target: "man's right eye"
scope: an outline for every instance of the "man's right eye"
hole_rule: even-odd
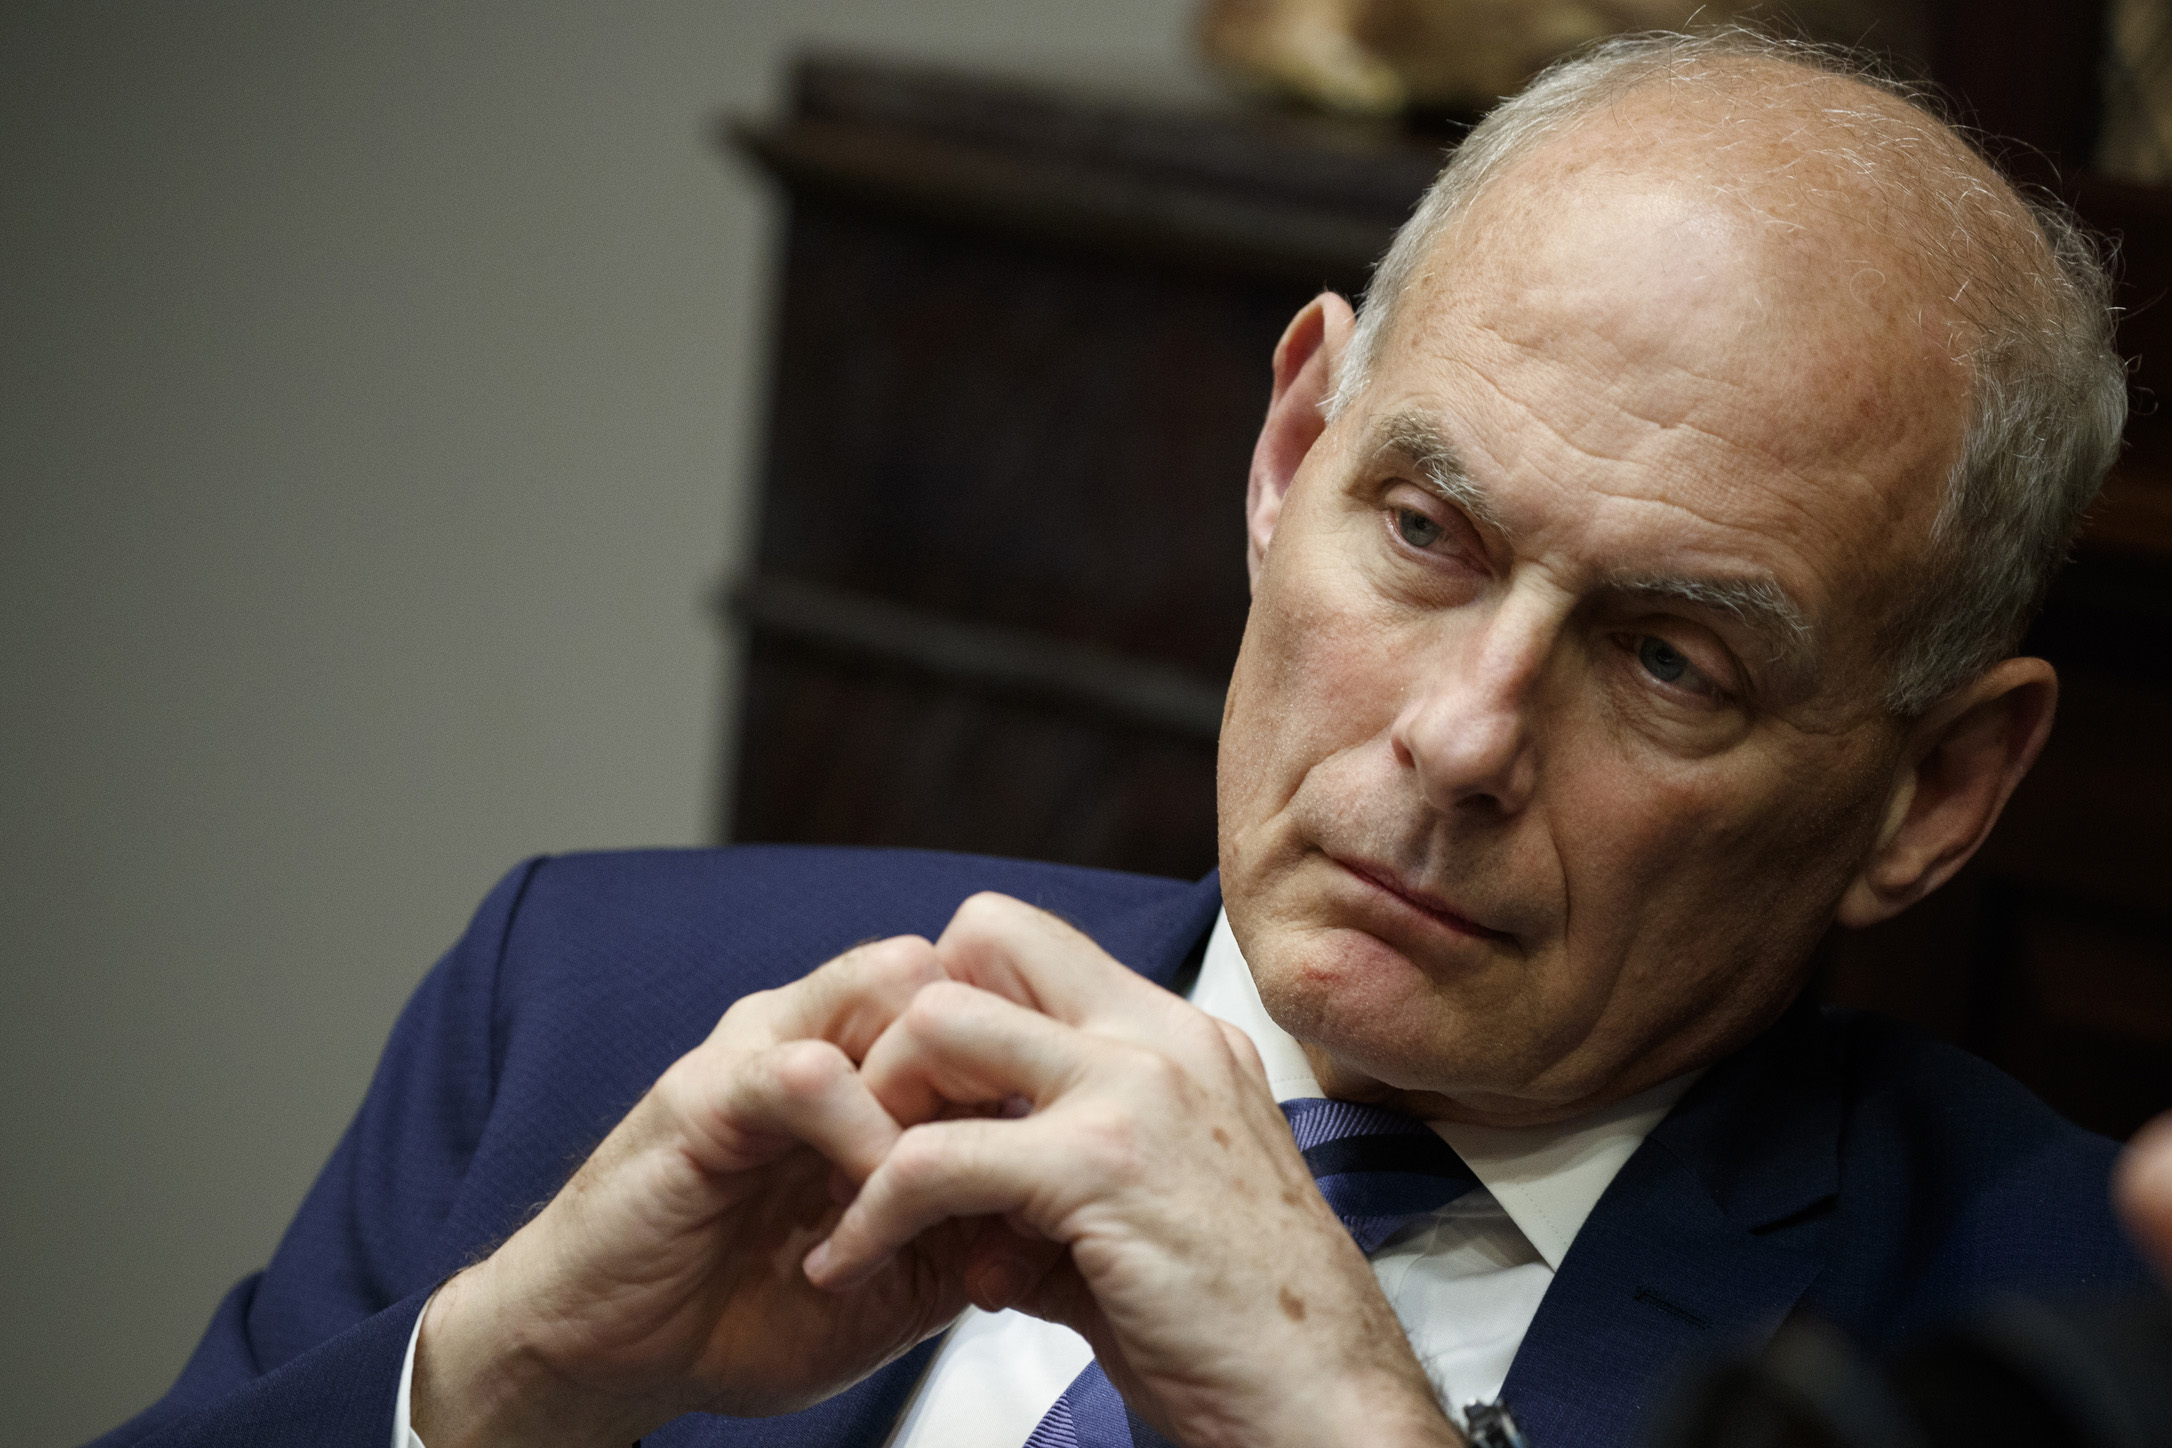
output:
[[[1421,549],[1427,549],[1440,540],[1445,531],[1441,525],[1422,513],[1407,509],[1396,509],[1395,514],[1395,527],[1400,537],[1412,546]]]

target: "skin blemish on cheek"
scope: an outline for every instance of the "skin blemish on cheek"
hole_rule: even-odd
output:
[[[1279,1288],[1278,1303],[1283,1314],[1292,1322],[1302,1322],[1308,1313],[1305,1301],[1286,1286]]]
[[[1231,1138],[1225,1129],[1217,1126],[1212,1129],[1211,1134],[1217,1145],[1225,1149],[1231,1147]]]

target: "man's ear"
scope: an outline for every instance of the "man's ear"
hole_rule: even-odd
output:
[[[1255,585],[1286,494],[1300,464],[1325,427],[1324,408],[1356,319],[1348,302],[1338,294],[1325,291],[1306,305],[1287,327],[1274,350],[1272,399],[1252,459],[1247,498],[1247,561],[1250,575]]]
[[[2057,696],[2057,675],[2049,663],[2036,657],[2005,660],[1932,709],[1909,730],[1879,837],[1840,903],[1838,919],[1844,926],[1863,927],[1891,917],[1944,883],[1966,863],[1988,835],[2008,799],[2037,756],[2051,728]]]

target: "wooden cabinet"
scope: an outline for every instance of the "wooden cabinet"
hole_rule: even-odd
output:
[[[730,604],[751,638],[729,837],[976,850],[1190,876],[1214,865],[1214,734],[1246,607],[1240,513],[1251,444],[1266,402],[1271,348],[1289,316],[1322,286],[1352,293],[1438,165],[1444,139],[1256,112],[1209,100],[1144,99],[851,61],[815,60],[802,67],[791,112],[732,134],[789,192],[757,569]],[[1980,860],[1948,890],[1889,926],[1828,941],[1819,976],[1828,999],[1891,1010],[1989,1054],[2086,1123],[2121,1133],[2172,1098],[2172,568],[2172,488],[2157,482],[2150,420],[2137,455],[2038,627],[2035,642],[2069,680],[2055,741]],[[2154,193],[2098,187],[2096,208],[2142,219],[2129,254],[2172,245]]]
[[[1271,349],[1290,316],[1322,285],[1353,289],[1436,167],[1440,148],[1393,134],[1199,104],[1158,104],[841,60],[805,64],[791,115],[736,136],[790,190],[758,565],[734,604],[752,630],[732,837],[923,845],[1195,876],[1214,866],[1213,764],[1222,693],[1247,608],[1241,511],[1250,450],[1267,398]]]

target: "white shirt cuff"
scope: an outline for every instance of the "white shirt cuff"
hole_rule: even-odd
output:
[[[410,1400],[412,1379],[420,1327],[431,1299],[426,1299],[422,1312],[418,1312],[405,1353],[398,1382],[390,1448],[426,1448],[421,1439],[411,1429]]]

